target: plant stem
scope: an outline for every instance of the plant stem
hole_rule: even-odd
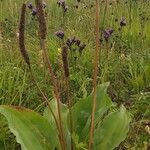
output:
[[[99,51],[100,47],[99,40],[100,36],[99,23],[99,0],[96,0],[96,15],[95,28],[96,44],[96,48],[94,58],[94,64],[93,79],[93,90],[94,88],[93,97],[93,103],[91,117],[90,135],[89,142],[88,150],[94,149],[91,147],[93,147],[94,139],[93,141],[94,137],[94,120],[96,108],[96,100],[97,84],[97,77],[98,71],[99,55]]]
[[[73,129],[73,125],[72,110],[72,100],[70,96],[69,85],[69,74],[70,76],[69,69],[68,54],[68,46],[67,48],[64,44],[64,47],[62,42],[62,58],[63,66],[65,81],[66,90],[67,98],[69,113],[70,128],[71,134],[71,150],[73,150],[73,144],[72,137]]]
[[[41,89],[36,80],[34,75],[33,74],[32,69],[31,71],[31,67],[29,67],[30,72],[32,79],[34,82],[37,88],[41,94],[45,101],[43,102],[47,102],[46,103],[50,111],[51,112],[56,124],[58,131],[60,131],[59,125],[55,115],[53,111],[52,110],[51,105],[50,107],[49,101],[45,94],[44,93]]]
[[[65,150],[66,150],[66,145],[64,133],[63,128],[61,115],[60,106],[60,98],[58,89],[57,84],[56,78],[53,72],[51,65],[50,59],[48,57],[48,52],[45,46],[45,40],[43,39],[41,39],[41,47],[44,53],[45,62],[48,68],[49,74],[50,75],[53,86],[53,88],[56,100],[57,100],[57,107],[58,115],[58,119],[60,130],[60,134],[62,142],[63,146],[62,144],[62,149]]]
[[[65,77],[66,79],[65,78],[66,82],[66,87],[67,97],[69,112],[69,118],[70,124],[71,138],[71,150],[75,149],[73,147],[72,135],[73,133],[73,121],[72,114],[72,110],[71,106],[72,108],[72,103],[71,98],[69,92],[69,77]]]

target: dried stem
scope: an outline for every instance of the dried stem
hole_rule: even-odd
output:
[[[47,97],[41,89],[36,80],[34,75],[33,74],[31,67],[29,68],[31,75],[32,79],[34,82],[37,88],[44,99],[44,103],[45,101],[47,105],[55,121],[58,131],[59,132],[60,131],[59,124],[53,111],[49,103],[49,101]],[[60,140],[60,142],[61,142],[61,141]]]
[[[66,83],[66,87],[67,97],[69,112],[69,118],[70,124],[71,138],[71,150],[75,149],[73,147],[72,133],[73,135],[73,123],[72,110],[72,103],[71,98],[69,92],[70,94],[69,89],[69,78],[67,78],[65,79]]]
[[[64,133],[63,128],[61,115],[60,106],[61,101],[60,100],[59,90],[58,90],[56,78],[53,72],[50,60],[48,57],[48,52],[45,46],[45,40],[41,39],[42,43],[41,41],[42,45],[41,43],[42,47],[43,52],[44,50],[44,54],[45,62],[48,68],[49,74],[51,78],[53,86],[53,88],[56,100],[57,100],[57,107],[58,115],[58,119],[60,130],[60,134],[63,145],[62,144],[62,149],[65,150],[66,150],[66,146]]]
[[[73,132],[73,125],[72,110],[72,101],[70,96],[69,87],[69,71],[68,56],[68,48],[67,46],[63,46],[62,49],[62,58],[64,70],[64,74],[65,78],[66,86],[67,99],[69,111],[69,116],[70,126],[71,136]],[[72,135],[71,138],[71,150],[73,150],[73,146]]]
[[[88,150],[92,150],[93,149],[94,135],[94,122],[96,107],[96,100],[97,84],[97,77],[98,71],[99,55],[99,51],[100,47],[99,40],[100,36],[99,23],[99,0],[96,0],[96,20],[95,24],[96,40],[96,47],[94,59],[94,64],[93,79],[93,90],[94,88],[93,95],[93,103],[91,117],[90,135],[89,142]]]

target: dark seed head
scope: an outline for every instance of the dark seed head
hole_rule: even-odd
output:
[[[47,29],[45,17],[45,13],[44,13],[42,0],[35,0],[35,2],[37,10],[37,16],[39,24],[39,28],[40,32],[39,31],[40,35],[41,40],[42,39],[46,39]]]
[[[27,51],[25,47],[25,18],[26,8],[26,4],[23,4],[21,10],[21,14],[19,28],[19,46],[22,56],[24,60],[28,65],[30,68],[30,62],[29,57]]]
[[[69,77],[69,71],[68,58],[68,50],[67,46],[63,46],[62,49],[62,58],[63,62],[64,70],[65,77]]]

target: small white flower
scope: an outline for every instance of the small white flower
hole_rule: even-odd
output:
[[[16,35],[18,39],[19,36],[19,33],[17,31]]]

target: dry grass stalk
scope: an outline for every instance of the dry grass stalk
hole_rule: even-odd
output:
[[[67,99],[69,111],[69,118],[70,124],[71,136],[73,132],[73,124],[72,111],[71,106],[72,108],[72,103],[69,90],[69,71],[68,56],[68,47],[64,45],[62,48],[62,58],[64,71],[66,86]],[[71,137],[71,150],[73,150],[73,142]]]
[[[62,143],[62,150],[66,150],[66,146],[64,133],[63,128],[61,115],[60,104],[61,104],[59,92],[58,87],[58,83],[56,78],[53,72],[53,71],[50,60],[49,60],[48,56],[48,52],[45,46],[45,42],[46,41],[42,40],[42,48],[44,52],[44,54],[45,62],[48,68],[49,74],[51,78],[52,83],[53,85],[54,95],[57,101],[58,118],[60,133],[61,143],[62,141],[61,145]]]
[[[96,48],[94,58],[94,63],[93,78],[93,90],[94,88],[93,97],[93,103],[91,117],[90,135],[89,142],[88,150],[92,150],[93,149],[94,137],[94,122],[96,107],[96,100],[97,84],[97,78],[98,70],[99,56],[99,52],[100,48],[99,41],[100,34],[99,25],[99,0],[96,0],[96,19],[95,24],[96,40]]]

